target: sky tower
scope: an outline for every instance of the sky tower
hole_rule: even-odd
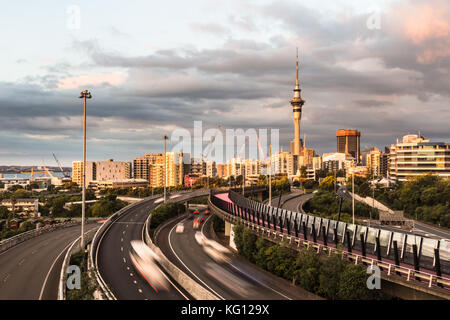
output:
[[[300,95],[301,90],[299,87],[299,80],[298,75],[299,71],[298,54],[298,49],[297,47],[296,68],[296,84],[294,90],[294,94],[293,98],[290,102],[293,108],[294,133],[294,139],[291,143],[291,154],[296,155],[300,155],[302,147],[301,143],[300,134],[300,126],[302,107],[305,101],[301,99],[301,93]]]

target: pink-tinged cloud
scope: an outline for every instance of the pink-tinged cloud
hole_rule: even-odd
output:
[[[442,1],[436,0],[412,4],[412,3],[403,5],[395,9],[394,14],[400,22],[405,36],[415,44],[419,44],[431,39],[444,38],[450,36],[450,3],[446,1]]]
[[[445,0],[425,1],[420,0],[407,3],[394,7],[392,12],[392,16],[395,20],[397,24],[397,28],[405,39],[411,42],[418,47],[423,47],[423,51],[417,55],[417,62],[424,64],[429,64],[434,62],[440,58],[446,57],[450,55],[450,2]]]
[[[84,87],[89,86],[103,86],[107,85],[114,86],[118,86],[125,82],[127,75],[122,72],[109,72],[111,73],[106,73],[90,75],[86,75],[74,77],[66,78],[59,81],[58,85],[58,89],[72,89]]]

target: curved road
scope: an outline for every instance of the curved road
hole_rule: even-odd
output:
[[[37,236],[19,244],[0,254],[0,300],[20,300],[57,299],[59,279],[63,258],[68,247],[74,240],[80,236],[80,225],[74,226],[54,231]],[[96,223],[86,224],[86,231],[97,229],[101,225]]]
[[[130,260],[130,242],[133,240],[143,240],[143,232],[144,224],[151,211],[162,203],[162,197],[156,197],[149,200],[145,200],[126,211],[115,221],[111,225],[105,232],[99,242],[97,252],[98,252],[97,263],[98,269],[103,279],[107,284],[117,299],[126,299],[141,300],[145,299],[154,300],[191,299],[184,289],[180,288],[170,276],[164,273],[170,282],[169,291],[161,290],[157,292],[136,272]],[[208,191],[201,190],[201,191],[178,193],[168,196],[168,201],[172,200],[183,201],[196,196],[203,196],[208,194]]]
[[[297,287],[291,287],[290,282],[273,275],[248,262],[237,254],[227,255],[231,260],[227,262],[219,262],[211,258],[196,241],[194,237],[196,231],[193,227],[192,215],[179,221],[174,221],[164,226],[158,234],[155,241],[169,260],[175,264],[189,276],[201,285],[221,298],[226,300],[259,299],[264,300],[299,299],[317,299],[318,297]],[[204,216],[201,212],[200,217],[204,217],[205,221],[200,230],[207,238],[213,238],[211,232],[211,216]],[[182,223],[184,227],[184,233],[176,233],[175,229],[178,223]]]

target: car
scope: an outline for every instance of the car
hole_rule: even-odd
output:
[[[204,212],[205,215],[209,215],[210,214],[210,210],[207,208]]]
[[[194,229],[198,229],[203,221],[204,220],[203,216],[202,218],[198,218],[194,219],[193,223],[193,227]]]
[[[184,231],[184,225],[180,223],[180,224],[177,225],[176,229],[176,233],[183,233]]]
[[[193,213],[194,215],[198,215],[199,214],[199,210],[195,210]]]
[[[142,241],[133,240],[131,243],[131,249],[129,253],[131,261],[134,267],[156,292],[162,289],[169,291],[169,287],[168,282],[162,272],[158,267],[157,262],[160,261],[160,257],[149,247]]]

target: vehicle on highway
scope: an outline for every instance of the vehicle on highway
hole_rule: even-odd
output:
[[[130,256],[132,263],[135,268],[150,285],[157,293],[159,289],[164,289],[169,291],[168,286],[167,280],[160,269],[156,263],[160,258],[155,252],[142,241],[133,240],[135,241],[131,241],[131,247]]]
[[[230,250],[225,247],[217,242],[213,240],[206,238],[202,232],[198,231],[195,234],[195,238],[198,244],[203,247],[203,249],[211,258],[217,262],[226,262],[231,263],[231,258],[227,255],[230,254]]]
[[[210,214],[210,210],[208,208],[206,209],[205,209],[204,213],[205,215],[209,215]]]
[[[184,231],[184,225],[183,223],[179,223],[176,228],[176,233],[183,233]]]
[[[194,229],[198,229],[203,221],[204,219],[203,217],[199,218],[201,217],[197,218],[195,218],[193,222],[193,227]]]
[[[198,215],[199,214],[199,210],[195,210],[193,213],[194,215]]]

